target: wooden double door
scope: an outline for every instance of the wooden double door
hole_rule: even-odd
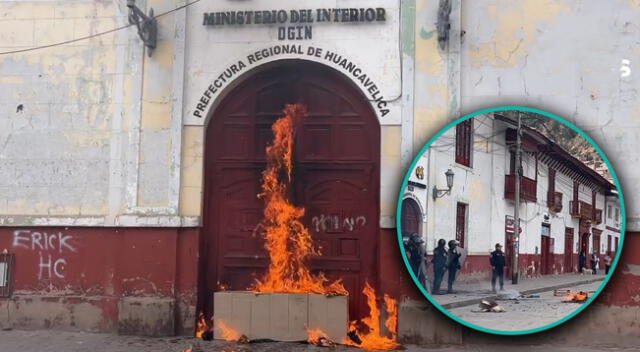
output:
[[[200,297],[207,312],[212,312],[212,292],[222,289],[245,290],[264,274],[269,262],[260,227],[264,203],[257,195],[261,192],[261,174],[266,165],[265,148],[273,141],[272,124],[281,116],[285,104],[302,103],[307,107],[308,116],[298,130],[295,139],[293,183],[290,194],[293,204],[305,208],[304,224],[310,229],[315,245],[321,249],[322,255],[312,260],[310,266],[315,272],[322,271],[331,279],[342,279],[349,293],[350,319],[360,318],[367,315],[366,297],[361,293],[366,281],[377,287],[379,222],[380,157],[380,126],[370,104],[357,88],[340,74],[321,65],[307,62],[291,61],[255,74],[232,90],[215,111],[207,128],[206,141],[205,200],[203,248],[204,263],[202,285],[206,293]]]

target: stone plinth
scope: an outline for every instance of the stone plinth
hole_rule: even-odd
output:
[[[259,293],[240,291],[214,292],[214,326],[222,321],[229,327],[246,336],[251,340],[256,339],[270,339],[280,341],[302,341],[307,339],[307,328],[312,329],[318,328],[325,332],[332,341],[341,341],[346,334],[348,326],[348,296],[328,296],[316,294]],[[220,329],[216,328],[214,334],[215,339],[223,338]]]

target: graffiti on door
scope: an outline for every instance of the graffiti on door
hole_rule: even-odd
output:
[[[366,225],[367,221],[366,217],[362,215],[356,216],[348,216],[332,215],[320,214],[322,215],[312,217],[312,226],[316,233],[327,232],[345,232],[343,231],[353,232],[358,227],[363,227]]]

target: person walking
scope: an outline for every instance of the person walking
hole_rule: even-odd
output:
[[[461,269],[460,262],[461,253],[458,247],[458,242],[455,240],[451,240],[448,242],[449,248],[447,255],[448,284],[447,293],[454,293],[453,288],[453,284],[456,278],[457,270]]]
[[[579,273],[583,274],[583,271],[586,266],[586,255],[584,251],[581,251],[580,255],[579,256]]]
[[[612,261],[612,259],[610,255],[610,251],[608,251],[605,256],[604,260],[605,268],[605,275],[608,275],[611,265]]]
[[[599,263],[599,257],[596,251],[594,251],[591,256],[591,261],[590,259],[591,265],[591,267],[594,275],[597,275],[597,271]]]
[[[447,251],[445,247],[446,243],[445,239],[439,239],[436,248],[434,248],[433,255],[431,262],[433,265],[434,276],[433,279],[432,294],[437,295],[441,294],[440,289],[444,274],[447,269],[446,267],[447,261]]]
[[[500,287],[500,291],[504,291],[504,276],[505,256],[500,243],[495,243],[495,250],[491,253],[490,258],[490,262],[492,270],[492,277],[491,281],[492,287],[492,292],[496,294],[496,281],[499,281]]]

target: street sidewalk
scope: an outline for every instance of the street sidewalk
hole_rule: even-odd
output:
[[[69,332],[49,330],[31,331],[0,331],[0,352],[7,352],[127,352],[183,352],[187,347],[192,347],[194,352],[349,352],[362,352],[363,350],[340,345],[335,348],[320,347],[301,343],[291,343],[273,342],[244,344],[222,341],[205,341],[188,337],[162,337],[152,338],[77,332]],[[544,341],[534,344],[527,342],[521,343],[516,340],[496,339],[487,342],[463,345],[426,345],[422,346],[410,345],[404,346],[406,352],[450,352],[459,351],[492,352],[498,351],[543,352],[553,351],[564,352],[625,352],[637,351],[636,346],[588,345],[573,345],[565,343],[551,343]]]
[[[432,297],[444,308],[447,309],[477,304],[483,299],[493,299],[518,296],[532,294],[564,288],[569,288],[576,286],[604,280],[605,276],[603,273],[598,275],[586,274],[575,274],[547,275],[535,278],[520,278],[518,285],[511,285],[511,279],[505,277],[504,291],[499,291],[495,295],[491,290],[491,284],[490,280],[477,283],[454,283],[454,294],[433,295]],[[446,273],[444,278],[441,292],[446,292]],[[496,283],[498,291],[500,285]]]

